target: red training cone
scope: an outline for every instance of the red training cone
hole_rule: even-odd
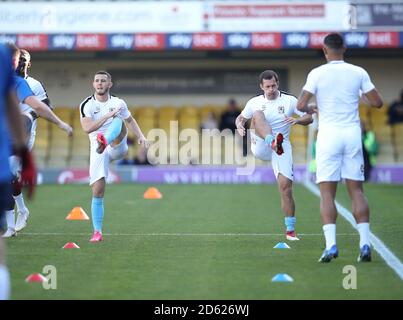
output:
[[[67,243],[61,248],[66,249],[80,248],[76,243],[72,242],[69,242]]]
[[[44,282],[48,281],[46,277],[39,273],[35,273],[30,275],[25,279],[25,282]]]

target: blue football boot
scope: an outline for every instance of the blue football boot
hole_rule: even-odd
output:
[[[318,262],[327,263],[331,261],[333,259],[338,257],[338,250],[336,245],[334,245],[328,250],[325,249],[322,255],[318,261]]]
[[[371,250],[369,245],[364,245],[360,250],[360,254],[357,259],[358,262],[370,262],[371,260]]]

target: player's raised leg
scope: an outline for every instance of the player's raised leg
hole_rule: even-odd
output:
[[[326,247],[322,255],[319,260],[319,262],[330,262],[334,258],[338,258],[338,250],[336,244],[336,228],[337,210],[335,204],[335,198],[337,187],[337,182],[320,182],[320,188],[321,198],[320,207],[321,217],[323,225],[323,230],[325,237],[326,243]]]
[[[124,126],[122,119],[118,117],[114,117],[111,123],[108,127],[105,133],[106,134],[101,133],[101,132],[97,134],[97,136],[98,148],[96,149],[97,153],[103,153],[103,152],[107,146],[108,145],[112,143],[120,134],[122,130],[122,126]]]
[[[101,178],[92,184],[92,194],[93,194],[91,206],[91,210],[93,226],[94,231],[91,239],[89,240],[92,242],[98,242],[103,240],[102,233],[102,229],[104,213],[104,202],[105,182],[105,178]]]
[[[267,145],[279,155],[283,154],[284,152],[282,145],[283,141],[283,137],[282,133],[278,133],[273,136],[272,130],[270,126],[267,121],[263,112],[261,110],[253,112],[252,123],[257,135],[264,139]]]

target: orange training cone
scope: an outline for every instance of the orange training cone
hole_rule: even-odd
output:
[[[162,197],[162,195],[158,189],[154,187],[149,187],[144,194],[144,198],[147,199],[161,199]]]
[[[72,210],[66,218],[68,220],[89,220],[89,218],[87,214],[85,212],[81,207],[76,207],[72,209]]]
[[[80,248],[76,243],[72,242],[69,242],[67,243],[61,248],[66,249]]]
[[[43,282],[48,281],[46,277],[39,273],[35,273],[30,275],[25,279],[25,282]]]

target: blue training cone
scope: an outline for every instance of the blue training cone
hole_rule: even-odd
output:
[[[293,278],[286,274],[278,274],[274,276],[271,281],[274,282],[293,282],[294,280]]]
[[[290,249],[290,247],[287,243],[281,242],[280,242],[277,244],[272,248],[281,249]]]

